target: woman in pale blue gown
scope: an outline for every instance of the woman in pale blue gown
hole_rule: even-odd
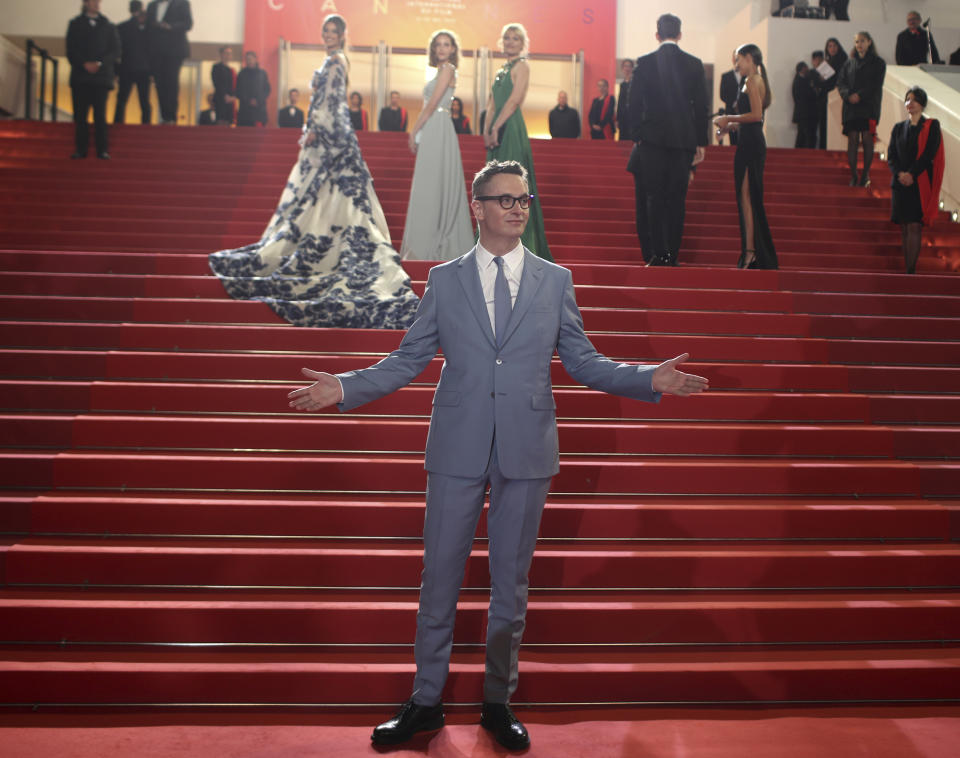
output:
[[[290,323],[303,326],[401,329],[412,323],[419,302],[390,239],[386,221],[351,124],[346,101],[347,63],[342,51],[346,26],[341,16],[331,15],[324,20],[322,31],[328,57],[313,76],[313,91],[299,154],[270,223],[259,241],[241,248],[216,252],[210,256],[210,267],[232,298],[263,301]]]
[[[451,260],[469,251],[475,245],[467,202],[464,174],[458,138],[450,116],[450,106],[456,85],[459,44],[454,32],[439,29],[431,38],[429,48],[429,65],[437,68],[437,75],[424,87],[424,106],[409,136],[409,147],[417,156],[410,194],[401,251],[403,259],[438,260]]]

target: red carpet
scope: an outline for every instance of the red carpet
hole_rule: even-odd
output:
[[[633,191],[622,145],[536,142],[534,148],[550,247],[573,271],[586,326],[599,349],[616,358],[653,362],[689,350],[692,370],[712,380],[708,395],[647,406],[575,386],[558,362],[553,369],[562,451],[535,559],[518,703],[535,739],[531,755],[725,756],[749,751],[774,758],[811,755],[946,756],[956,752],[960,675],[960,228],[944,216],[927,238],[916,276],[903,276],[898,229],[890,224],[881,166],[873,189],[848,188],[842,154],[771,149],[767,177],[768,212],[783,268],[775,272],[734,270],[739,246],[730,149],[712,148],[690,191],[682,267],[642,269],[632,228]],[[421,460],[437,359],[412,386],[354,413],[295,416],[284,403],[303,366],[336,371],[367,365],[398,343],[398,332],[290,328],[260,303],[231,301],[206,269],[206,253],[255,239],[269,216],[296,149],[284,131],[153,129],[115,128],[110,163],[72,162],[69,125],[0,125],[0,663],[3,755],[192,755],[369,754],[368,732],[410,689],[425,477]],[[484,523],[466,577],[448,693],[453,727],[396,755],[500,755],[465,706],[479,700],[487,577]],[[401,238],[412,160],[395,134],[360,135],[395,241]],[[483,162],[478,138],[463,138],[467,175]],[[421,290],[430,264],[413,262],[407,269]],[[150,715],[124,707],[177,708]]]

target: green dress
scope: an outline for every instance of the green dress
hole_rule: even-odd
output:
[[[529,192],[536,196],[530,207],[529,219],[521,239],[525,246],[540,257],[552,261],[544,230],[544,219],[536,182],[530,143],[522,113],[519,108],[507,120],[502,131],[502,138],[497,148],[487,150],[487,160],[516,160],[528,170]],[[508,61],[497,73],[492,86],[492,95],[494,100],[495,112],[487,123],[494,124],[513,90],[513,84],[510,72],[514,65],[524,58],[519,58],[513,61]]]

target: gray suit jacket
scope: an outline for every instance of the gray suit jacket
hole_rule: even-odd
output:
[[[522,278],[502,347],[498,351],[482,291],[474,250],[456,259],[432,268],[416,318],[397,350],[370,368],[338,374],[345,394],[339,410],[349,410],[402,388],[420,374],[440,348],[445,359],[434,399],[424,465],[428,471],[459,477],[479,477],[487,468],[495,429],[499,465],[503,474],[510,479],[545,478],[555,475],[559,467],[556,418],[550,371],[552,355],[557,352],[567,372],[576,380],[597,390],[641,400],[658,402],[660,395],[651,389],[653,366],[638,366],[614,362],[598,353],[585,334],[569,270],[541,259],[526,249]]]

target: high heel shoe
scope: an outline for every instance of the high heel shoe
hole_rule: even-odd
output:
[[[751,249],[747,249],[742,253],[736,267],[740,269],[751,268],[756,268],[756,261],[755,250]]]
[[[871,181],[869,175],[863,174],[860,179],[859,184],[860,187],[867,188],[871,186]]]

